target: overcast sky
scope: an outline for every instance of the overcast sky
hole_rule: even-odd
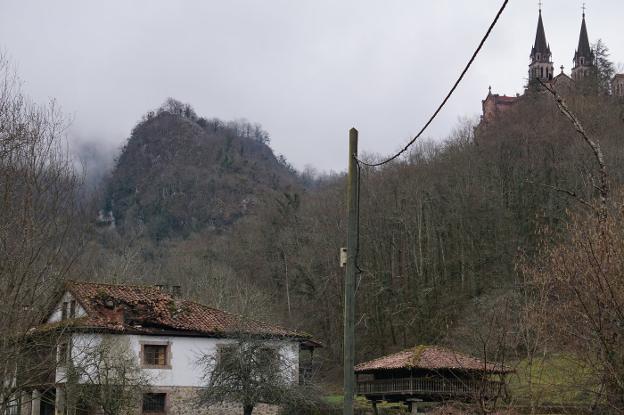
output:
[[[142,114],[160,105],[169,96],[192,104],[200,115],[230,119],[244,118],[262,124],[271,135],[273,148],[300,169],[310,164],[321,170],[345,170],[347,131],[352,125],[360,129],[360,148],[367,152],[385,154],[393,152],[414,135],[441,100],[475,48],[503,0],[39,0],[0,0],[0,48],[7,52],[25,83],[26,92],[38,102],[54,97],[72,118],[71,140],[100,142],[104,148],[117,148],[125,141]],[[489,84],[495,92],[511,95],[521,91],[526,80],[528,57],[535,34],[538,10],[537,0],[513,0],[466,80],[426,136],[437,139],[447,136],[460,117],[478,116]],[[579,35],[582,0],[544,0],[543,12],[547,35],[557,69],[563,63],[568,73]],[[614,62],[624,62],[624,0],[586,0],[590,41],[602,38],[611,49]]]

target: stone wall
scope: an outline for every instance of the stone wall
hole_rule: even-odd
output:
[[[172,388],[159,388],[154,391],[167,393],[168,415],[243,415],[243,410],[240,404],[228,404],[206,408],[198,409],[195,405],[196,396],[200,388],[184,387],[176,387]],[[278,406],[261,404],[254,408],[253,415],[277,415],[279,410]]]

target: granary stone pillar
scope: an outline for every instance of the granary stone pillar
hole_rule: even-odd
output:
[[[417,402],[422,402],[422,400],[420,399],[408,399],[407,401],[409,413],[412,414],[417,414],[418,412]]]
[[[32,393],[30,400],[30,405],[29,407],[31,415],[40,415],[41,399],[41,394],[38,390],[34,389]],[[24,410],[23,414],[28,414],[29,412],[25,411]]]

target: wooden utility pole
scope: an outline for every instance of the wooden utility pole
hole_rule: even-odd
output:
[[[347,199],[348,213],[347,260],[345,284],[344,314],[344,394],[343,415],[354,415],[353,401],[355,393],[355,377],[354,373],[355,355],[355,300],[356,258],[358,246],[358,211],[359,207],[358,186],[359,175],[357,162],[358,148],[358,131],[353,127],[349,132],[349,146],[348,179]]]

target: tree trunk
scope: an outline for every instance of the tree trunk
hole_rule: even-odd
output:
[[[252,405],[244,405],[243,409],[244,411],[244,415],[252,415],[252,412],[254,408]]]

